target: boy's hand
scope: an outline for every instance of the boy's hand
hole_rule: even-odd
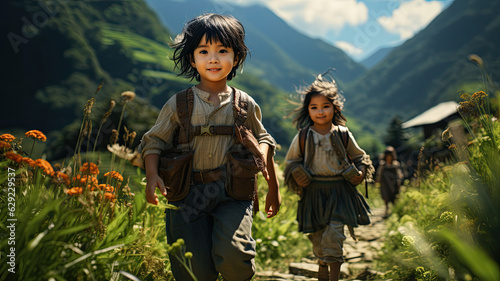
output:
[[[279,211],[281,203],[281,196],[279,190],[279,183],[276,175],[274,159],[273,154],[268,148],[267,144],[264,144],[264,150],[267,156],[266,163],[266,169],[262,172],[268,184],[269,189],[266,196],[265,211],[267,215],[267,218],[271,218],[275,216]]]
[[[167,195],[167,191],[164,184],[163,180],[160,178],[158,174],[154,175],[145,177],[147,182],[146,187],[146,197],[148,202],[152,204],[157,205],[159,202],[158,198],[155,191],[156,191],[157,186],[160,190],[161,192],[165,197]]]
[[[268,193],[267,192],[265,207],[265,211],[267,215],[267,218],[271,218],[275,216],[278,212],[280,208],[281,202],[281,196],[278,188],[271,190],[271,187]]]
[[[146,197],[148,202],[152,204],[157,205],[159,201],[157,197],[155,192],[157,187],[160,189],[161,193],[166,197],[167,193],[164,182],[158,174],[158,168],[160,156],[156,154],[149,154],[144,158],[146,174],[146,182],[147,180],[146,189]]]
[[[262,174],[264,177],[267,182],[270,178],[270,177],[267,167],[265,167],[263,171],[262,169]]]

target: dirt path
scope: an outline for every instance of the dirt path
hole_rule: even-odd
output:
[[[358,243],[353,240],[346,229],[346,235],[347,239],[344,243],[344,249],[345,261],[342,266],[341,271],[341,280],[365,280],[376,273],[373,269],[373,261],[377,258],[379,249],[381,249],[383,241],[383,236],[386,232],[385,220],[383,218],[384,208],[375,208],[371,217],[371,224],[366,226],[361,226],[355,229],[356,236],[358,237]],[[318,266],[314,260],[303,259],[301,263],[291,263],[289,267],[289,272],[285,273],[279,272],[259,272],[253,280],[260,281],[274,281],[297,280],[317,280],[317,272]]]

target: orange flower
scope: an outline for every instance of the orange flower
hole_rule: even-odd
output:
[[[28,164],[29,165],[33,168],[35,168],[36,165],[37,167],[37,165],[36,161],[28,157],[23,157],[21,161]]]
[[[14,140],[16,138],[13,135],[9,134],[2,134],[1,136],[0,134],[0,139],[6,141],[6,142],[10,142]]]
[[[114,191],[114,187],[108,184],[99,184],[98,188],[101,190],[105,190],[107,192],[112,192]]]
[[[115,178],[120,181],[123,181],[123,179],[122,175],[119,175],[121,174],[115,171],[111,171],[106,173],[105,172],[104,177],[108,177]]]
[[[23,157],[20,155],[12,151],[8,151],[5,155],[7,158],[18,163],[21,163]]]
[[[6,142],[7,141],[0,140],[0,149],[10,149],[11,147],[10,143]]]
[[[110,200],[113,201],[116,199],[115,194],[109,192],[105,192],[105,198]]]
[[[96,175],[100,173],[97,165],[93,163],[86,162],[81,166],[80,171],[83,173],[89,174],[93,174]]]
[[[93,176],[88,175],[84,175],[83,177],[80,175],[75,176],[77,177],[73,177],[73,180],[77,186],[84,186],[86,185],[88,189],[94,190],[97,185],[98,187],[98,179]]]
[[[82,194],[83,192],[83,188],[81,187],[74,187],[72,188],[67,191],[68,195],[73,195]]]
[[[53,176],[54,177],[53,181],[58,184],[62,184],[64,183],[66,185],[70,185],[70,183],[69,176],[66,174],[62,172],[58,171],[56,171]]]
[[[54,171],[50,163],[47,161],[43,159],[38,159],[36,160],[36,164],[39,168],[43,169],[44,173],[48,175],[53,175]]]
[[[27,137],[31,137],[35,139],[37,139],[43,142],[44,142],[48,139],[46,137],[41,131],[37,130],[31,130],[25,133],[26,138]]]

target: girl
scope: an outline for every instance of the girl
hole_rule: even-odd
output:
[[[243,149],[241,143],[236,143],[234,133],[245,127],[255,139],[265,160],[263,174],[268,181],[269,191],[266,200],[266,210],[269,218],[277,214],[281,201],[272,157],[274,153],[275,141],[262,125],[260,108],[248,94],[227,85],[226,82],[234,77],[239,66],[243,64],[248,50],[244,42],[244,29],[240,22],[232,17],[213,14],[206,14],[189,21],[173,45],[175,66],[180,68],[181,74],[200,83],[176,94],[163,106],[156,123],[143,137],[139,148],[146,171],[146,194],[148,202],[157,205],[156,187],[179,209],[166,209],[166,219],[167,239],[170,244],[181,238],[185,240],[186,250],[194,254],[191,261],[193,272],[200,281],[215,281],[220,273],[225,280],[250,280],[254,274],[255,242],[251,236],[252,216],[252,199],[237,199],[227,191],[239,188],[226,183],[234,176],[227,170],[229,153],[234,150]],[[163,171],[159,172],[160,155],[174,148],[187,148],[176,144],[187,139],[188,155],[192,155],[192,165],[188,164],[189,168],[187,185],[165,186],[172,178],[183,178],[180,174],[165,179]],[[177,280],[193,280],[176,257],[171,254],[170,259],[173,274]],[[242,126],[235,127],[237,119],[243,116],[234,112],[236,100],[245,100],[246,109]],[[191,105],[192,115],[185,114],[191,110],[184,110],[187,103]],[[184,133],[190,137],[181,138],[179,134]],[[173,199],[172,194],[182,194]],[[180,189],[185,190],[176,193]]]
[[[344,127],[346,119],[341,112],[343,107],[344,99],[338,92],[336,82],[323,80],[320,74],[317,79],[301,94],[305,94],[302,106],[297,110],[297,114],[293,122],[300,131],[294,138],[286,155],[285,181],[289,187],[301,195],[298,207],[297,218],[299,225],[299,231],[306,233],[313,245],[313,252],[319,260],[319,265],[318,279],[323,281],[328,280],[338,280],[343,257],[344,225],[355,227],[361,224],[369,224],[368,212],[370,208],[355,186],[364,179],[368,172],[370,177],[373,170],[370,158],[358,145],[350,132]],[[352,230],[351,235],[355,238]]]
[[[384,218],[387,218],[389,215],[389,203],[395,204],[394,203],[398,194],[399,194],[401,182],[403,175],[399,161],[397,161],[397,157],[396,150],[392,146],[388,146],[385,151],[382,160],[380,160],[379,165],[377,172],[376,183],[380,185],[380,192],[385,204],[385,211]]]

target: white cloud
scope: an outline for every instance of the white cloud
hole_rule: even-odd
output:
[[[426,26],[443,10],[444,6],[440,1],[434,1],[428,2],[424,0],[411,0],[411,1],[402,3],[397,9],[395,9],[390,17],[384,16],[381,17],[376,21],[390,33],[398,34],[402,40],[409,38]]]
[[[267,6],[286,21],[306,34],[316,36],[325,36],[327,32],[333,30],[338,32],[346,25],[356,26],[365,23],[368,19],[368,9],[365,4],[356,0],[316,0],[312,1],[294,0],[271,0],[266,2]]]
[[[242,5],[261,4],[267,7],[293,27],[310,36],[317,37],[325,36],[330,31],[339,32],[346,25],[356,26],[365,23],[368,19],[368,9],[366,5],[358,0],[266,0],[217,0],[221,2],[230,2]]]
[[[363,53],[363,50],[359,48],[356,47],[350,43],[343,41],[337,41],[333,44],[337,47],[341,49],[350,55],[359,55]]]

